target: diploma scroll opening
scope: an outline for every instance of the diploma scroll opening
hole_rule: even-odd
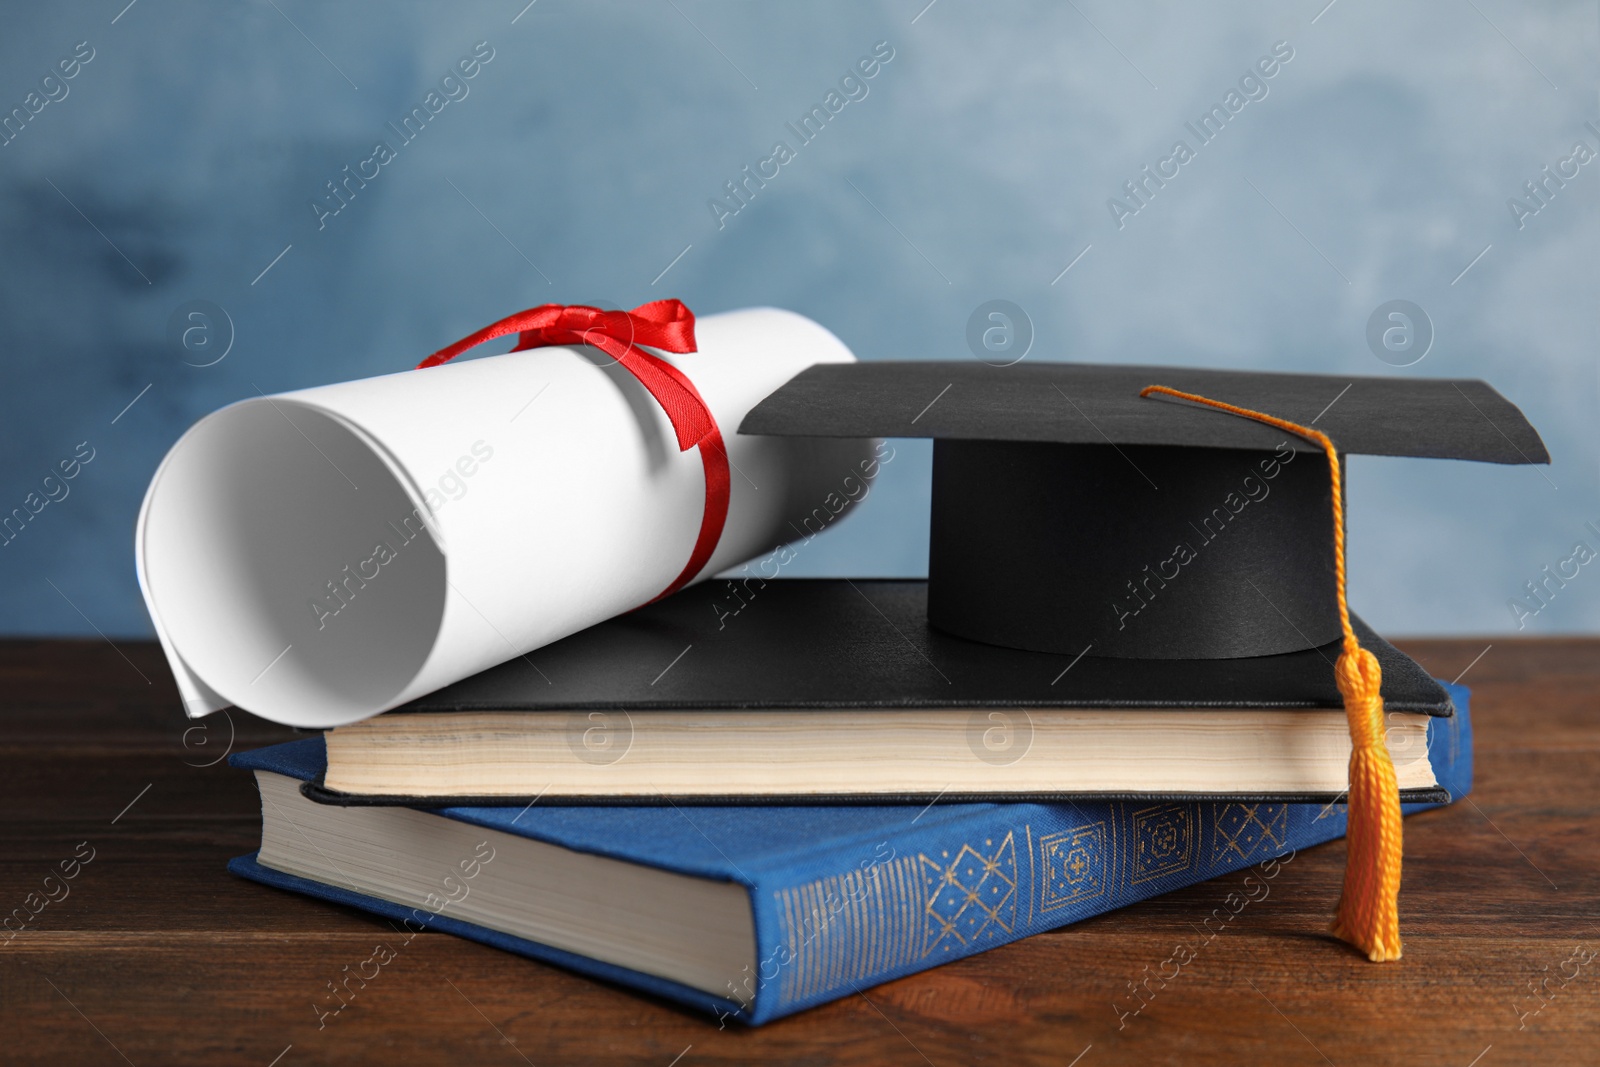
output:
[[[366,436],[342,419],[286,398],[261,398],[232,406],[199,424],[161,472],[160,506],[151,510],[144,532],[146,577],[169,640],[182,650],[186,665],[230,703],[246,708],[298,707],[341,718],[362,716],[398,696],[424,665],[439,630],[447,592],[446,564],[421,495]]]

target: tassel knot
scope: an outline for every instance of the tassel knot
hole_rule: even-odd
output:
[[[1347,644],[1335,667],[1336,686],[1344,699],[1353,746],[1357,748],[1384,745],[1383,705],[1381,695],[1381,668],[1374,654],[1358,645]]]

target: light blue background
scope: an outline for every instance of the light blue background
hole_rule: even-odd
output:
[[[506,312],[546,301],[634,303],[672,294],[702,314],[759,303],[793,308],[830,326],[863,358],[968,358],[967,317],[991,297],[1021,304],[1037,332],[1029,358],[1174,363],[1351,374],[1485,377],[1524,409],[1557,459],[1548,469],[1356,458],[1352,463],[1352,600],[1371,622],[1393,634],[1514,631],[1507,600],[1600,524],[1597,346],[1597,162],[1586,167],[1520,230],[1505,203],[1599,124],[1596,6],[1480,0],[1399,5],[1352,0],[1241,4],[979,4],[966,0],[817,4],[571,2],[406,5],[110,0],[12,8],[0,39],[0,109],[13,108],[79,40],[96,56],[0,155],[3,513],[85,439],[97,457],[0,555],[0,630],[24,634],[149,635],[132,563],[132,529],[141,494],[162,454],[194,419],[240,397],[393,371]],[[926,567],[928,445],[905,442],[861,511],[800,555],[793,574],[917,575]],[[1105,202],[1176,139],[1279,39],[1295,58],[1120,231]],[[746,164],[756,164],[874,43],[887,40],[896,55],[827,129],[721,230],[706,204]],[[309,203],[345,164],[355,164],[479,40],[495,59],[321,232]],[[1437,332],[1428,357],[1404,372],[1378,361],[1364,339],[1369,314],[1394,297],[1421,304]],[[196,297],[223,305],[237,329],[231,354],[203,370],[166,338],[169,314]],[[1600,631],[1600,564],[1585,567],[1522,632]]]

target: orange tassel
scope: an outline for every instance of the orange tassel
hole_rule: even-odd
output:
[[[1139,395],[1162,394],[1212,407],[1294,433],[1320,445],[1328,458],[1331,482],[1337,600],[1344,648],[1335,667],[1335,682],[1344,700],[1353,749],[1349,767],[1347,857],[1343,889],[1331,931],[1356,947],[1377,963],[1401,958],[1398,905],[1402,860],[1401,812],[1396,774],[1386,743],[1380,667],[1374,655],[1361,647],[1350,623],[1347,602],[1341,470],[1337,451],[1326,433],[1263,413],[1162,386],[1148,386]]]

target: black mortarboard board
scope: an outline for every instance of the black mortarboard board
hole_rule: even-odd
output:
[[[871,362],[811,366],[766,398],[744,418],[740,433],[789,436],[925,437],[934,439],[928,621],[942,631],[991,644],[1048,652],[1145,659],[1226,659],[1300,651],[1340,639],[1333,573],[1330,472],[1316,445],[1290,433],[1169,398],[1139,396],[1144,387],[1159,384],[1311,425],[1329,435],[1339,453],[1442,458],[1513,464],[1550,462],[1542,440],[1517,407],[1481,380],[1363,378],[1164,367],[1041,363],[1004,367],[948,362]]]

